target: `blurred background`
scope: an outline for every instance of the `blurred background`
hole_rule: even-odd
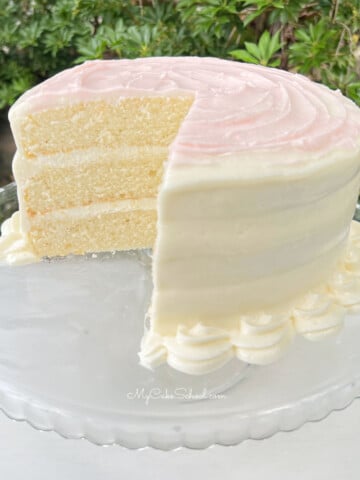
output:
[[[360,0],[326,0],[315,2],[306,2],[299,0],[208,0],[204,1],[184,0],[175,1],[93,0],[0,0],[0,187],[12,181],[11,162],[15,148],[7,120],[8,108],[24,91],[65,68],[93,59],[112,58],[131,58],[149,56],[175,56],[184,55],[213,56],[264,65],[301,73],[342,92],[360,105]]]

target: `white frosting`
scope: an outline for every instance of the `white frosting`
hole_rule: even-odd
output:
[[[177,175],[174,168],[167,176],[158,199],[158,232],[154,253],[154,290],[152,302],[152,321],[156,332],[162,335],[175,335],[178,323],[191,328],[197,323],[215,327],[225,325],[227,329],[236,328],[237,322],[236,316],[244,312],[271,311],[276,305],[287,305],[292,299],[302,295],[323,282],[331,275],[345,247],[359,189],[359,159],[355,157],[350,161],[338,161],[337,165],[309,175],[305,174],[296,179],[290,178],[284,173],[283,178],[250,182],[239,177],[237,168],[218,168],[219,180],[208,174],[212,167],[198,169],[195,173],[190,168]]]
[[[0,249],[0,261],[5,261],[11,265],[23,265],[41,260],[34,253],[26,235],[22,230],[20,224],[20,212],[15,212],[12,217],[6,220],[1,226]]]
[[[236,346],[236,353],[238,358],[243,361],[250,364],[264,365],[276,361],[282,354],[284,349],[290,344],[294,334],[294,330],[288,312],[276,312],[268,314],[264,313],[250,315],[240,318],[240,329],[232,337],[233,344]]]
[[[164,345],[167,351],[167,361],[169,365],[178,370],[193,374],[207,373],[221,367],[234,356],[234,350],[228,334],[220,329],[197,324],[191,330],[179,325],[176,338],[168,337],[164,337]]]
[[[263,365],[273,362],[282,356],[296,333],[310,340],[315,341],[336,333],[341,329],[346,313],[360,306],[360,226],[358,222],[353,222],[346,250],[335,271],[326,282],[299,298],[286,308],[268,313],[263,312],[245,316],[239,316],[236,328],[209,327],[199,323],[191,327],[179,324],[175,335],[161,335],[150,330],[144,336],[139,356],[142,365],[152,368],[166,362],[173,367],[187,374],[204,374],[219,368],[235,356],[241,360],[250,364]],[[221,319],[217,322],[221,325]]]
[[[132,199],[128,199],[109,202],[104,202],[83,206],[74,207],[62,210],[58,210],[47,213],[41,215],[42,218],[47,218],[62,219],[63,217],[68,218],[86,218],[92,215],[96,216],[103,213],[114,212],[123,212],[137,210],[156,210],[156,199],[149,197],[151,198]]]
[[[358,311],[360,308],[359,289],[360,291],[360,228],[358,222],[353,222],[353,226],[350,233],[349,247],[344,258],[337,271],[330,280],[328,287],[330,292],[333,297],[335,302],[345,306],[349,311]]]
[[[305,337],[310,340],[316,340],[328,335],[337,333],[343,325],[343,321],[347,310],[342,304],[335,303],[327,291],[324,288],[323,291],[310,293],[305,297],[303,302],[299,306],[293,310],[294,323],[296,331]],[[358,290],[358,299],[360,299],[359,295],[360,289]]]

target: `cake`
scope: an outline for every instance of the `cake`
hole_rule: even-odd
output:
[[[360,301],[359,275],[360,231],[352,220],[360,184],[360,110],[339,92],[313,82],[303,76],[260,66],[209,58],[180,57],[125,60],[92,61],[64,71],[25,93],[11,108],[9,116],[17,147],[14,164],[20,206],[18,214],[4,224],[0,250],[10,263],[24,263],[46,257],[102,251],[153,248],[153,295],[148,315],[150,322],[141,344],[140,362],[149,368],[165,362],[186,373],[199,374],[217,369],[235,356],[248,363],[264,364],[277,360],[297,332],[312,340],[339,331],[346,311],[355,309]]]

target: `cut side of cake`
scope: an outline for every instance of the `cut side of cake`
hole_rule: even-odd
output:
[[[64,71],[23,95],[10,110],[10,120],[18,149],[13,165],[19,192],[20,216],[7,222],[0,246],[4,256],[14,262],[37,258],[113,250],[153,248],[154,291],[149,311],[150,327],[144,336],[140,354],[141,364],[151,367],[166,362],[185,373],[198,374],[216,370],[234,356],[249,363],[265,364],[278,359],[297,331],[310,340],[338,331],[346,312],[360,304],[358,253],[359,233],[354,224],[349,240],[350,225],[360,186],[360,110],[347,98],[303,77],[274,69],[209,58],[177,58],[95,61]]]
[[[103,100],[82,102],[56,108],[36,111],[15,122],[15,138],[22,138],[14,163],[14,171],[26,215],[30,241],[33,249],[38,256],[61,256],[111,250],[123,250],[152,247],[156,236],[156,198],[163,173],[163,166],[167,158],[169,146],[174,139],[181,123],[193,100],[191,96],[144,97],[126,98],[113,103]]]

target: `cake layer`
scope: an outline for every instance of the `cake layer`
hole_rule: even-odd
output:
[[[101,204],[64,210],[60,210],[43,215],[36,215],[29,220],[29,239],[35,253],[38,257],[49,256],[65,256],[71,254],[83,254],[87,252],[93,252],[150,248],[154,245],[156,234],[156,200],[151,198],[139,200],[126,200],[108,204]]]
[[[167,157],[167,148],[123,148],[121,149],[100,149],[74,152],[70,154],[59,154],[30,161],[17,155],[14,162],[14,170],[24,201],[28,216],[55,210],[89,205],[94,203],[118,201],[124,199],[136,199],[156,197],[163,174],[163,165]]]
[[[185,116],[188,112],[194,98],[189,96],[179,96],[143,98],[139,97],[116,99],[112,101],[98,100],[94,99],[87,103],[76,103],[31,113],[20,118],[16,126],[16,136],[22,140],[17,144],[20,154],[27,158],[34,158],[41,156],[92,148],[112,148],[128,146],[168,146],[174,139]]]

